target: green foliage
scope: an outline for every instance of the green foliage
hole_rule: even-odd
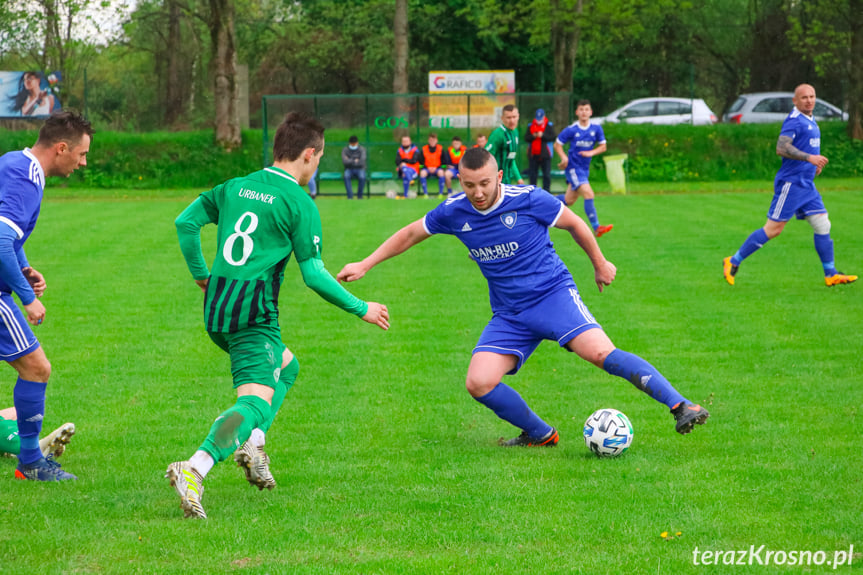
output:
[[[589,262],[567,234],[552,229],[553,242],[581,288],[582,297],[616,345],[649,360],[686,395],[712,411],[707,424],[682,438],[666,409],[631,386],[545,341],[516,376],[506,378],[540,415],[561,430],[557,448],[504,450],[495,441],[517,432],[467,395],[463,383],[471,349],[490,316],[484,279],[455,238],[435,237],[375,269],[349,290],[389,306],[393,327],[386,333],[338,310],[304,287],[295,263],[288,263],[280,307],[284,338],[302,367],[266,441],[277,489],[259,493],[230,460],[214,468],[205,483],[206,522],[184,521],[174,492],[162,476],[169,462],[191,456],[215,417],[234,402],[227,357],[203,333],[200,291],[192,281],[178,249],[173,219],[195,195],[164,201],[52,200],[49,187],[39,224],[27,245],[29,259],[46,277],[46,321],[35,330],[53,366],[44,426],[73,421],[79,430],[60,462],[81,479],[74,484],[38,485],[12,479],[14,461],[0,458],[0,542],[4,574],[238,573],[307,574],[521,573],[659,575],[829,573],[831,566],[693,566],[693,551],[750,549],[832,551],[859,547],[862,540],[859,460],[863,395],[859,373],[863,309],[859,285],[825,288],[807,224],[791,222],[782,236],[742,265],[733,288],[723,282],[719,265],[763,219],[768,194],[711,194],[601,198],[600,212],[616,229],[600,240],[605,255],[619,267],[616,282],[598,294]],[[331,272],[366,255],[392,232],[429,210],[429,202],[323,200],[317,201],[324,224],[324,258]],[[599,460],[586,451],[580,430],[588,414],[599,407],[617,407],[633,421],[634,445],[622,459]],[[863,227],[856,225],[863,194],[860,190],[827,193],[839,264],[851,262],[863,249]],[[215,238],[210,225],[202,243],[211,256]],[[11,370],[7,370],[4,407],[11,403]],[[858,557],[837,573],[857,573]]]
[[[611,124],[604,127],[608,142],[608,154],[625,153],[629,155],[626,171],[632,182],[699,182],[773,179],[781,160],[775,153],[778,125],[659,126]],[[76,172],[67,180],[51,181],[50,186],[146,189],[158,189],[191,187],[206,188],[232,177],[262,168],[262,134],[257,129],[243,132],[243,146],[232,153],[213,147],[211,131],[138,133],[97,132],[92,144],[87,167]],[[850,140],[844,130],[844,123],[826,123],[821,124],[823,152],[830,161],[821,178],[863,177],[863,143]],[[341,171],[340,152],[351,134],[358,134],[362,144],[369,148],[370,171],[392,171],[395,147],[390,136],[367,143],[363,130],[327,129],[327,150],[321,164],[321,171]],[[36,138],[36,132],[4,131],[0,133],[0,154],[32,145]],[[600,155],[591,163],[593,181],[604,181],[604,164]],[[441,142],[448,145],[452,135],[466,136],[461,130],[437,130]],[[527,164],[524,154],[520,154],[523,170]],[[425,132],[418,142],[424,143]]]

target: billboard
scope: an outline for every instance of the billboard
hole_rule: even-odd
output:
[[[488,127],[495,126],[499,120],[503,106],[516,103],[515,95],[515,77],[514,70],[490,70],[486,71],[429,71],[429,87],[430,101],[429,120],[430,126],[441,127]]]
[[[17,72],[13,71],[0,71],[0,118],[46,117],[53,111],[61,108],[59,93],[61,75],[58,71],[46,75],[38,71]]]

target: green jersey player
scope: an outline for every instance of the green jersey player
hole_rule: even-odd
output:
[[[288,259],[294,253],[306,285],[330,302],[386,330],[390,325],[386,306],[360,300],[342,288],[323,266],[321,220],[314,202],[303,189],[317,169],[324,149],[323,126],[313,118],[290,112],[276,131],[273,151],[274,165],[241,178],[232,179],[200,195],[176,220],[181,249],[195,282],[204,292],[204,320],[209,337],[230,356],[234,387],[238,394],[236,403],[216,419],[202,445],[189,460],[172,463],[165,474],[180,497],[185,517],[207,518],[201,503],[203,479],[214,465],[232,455],[253,486],[272,489],[276,483],[269,469],[269,458],[263,450],[265,435],[299,371],[298,361],[282,342],[278,320],[278,297]],[[217,251],[210,273],[201,252],[200,229],[211,222],[217,224]]]
[[[519,137],[517,129],[519,118],[518,109],[511,103],[502,108],[501,125],[491,132],[485,147],[494,157],[503,172],[503,183],[523,185],[524,181],[518,168],[517,162],[519,143]]]

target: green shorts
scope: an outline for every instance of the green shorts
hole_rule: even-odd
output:
[[[211,339],[222,349],[230,355],[231,367],[234,388],[244,384],[255,383],[274,388],[280,376],[284,351],[286,347],[281,339],[280,329],[278,325],[259,325],[245,328],[234,333],[207,332]]]

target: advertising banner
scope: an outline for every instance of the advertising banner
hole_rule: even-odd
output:
[[[44,117],[61,107],[59,93],[61,75],[58,71],[47,75],[37,71],[18,72],[14,71],[0,71],[0,118]]]
[[[430,126],[442,128],[453,127],[492,127],[498,123],[503,106],[516,103],[515,96],[515,77],[514,70],[490,70],[486,71],[429,71],[429,87],[430,101],[429,120]]]

